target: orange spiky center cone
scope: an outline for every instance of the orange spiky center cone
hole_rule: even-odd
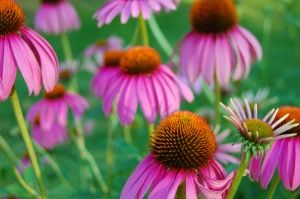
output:
[[[161,58],[157,51],[155,49],[148,47],[134,47],[129,49],[128,49],[122,57],[120,63],[121,68],[125,73],[132,74],[150,74],[156,70],[159,66],[161,63]]]
[[[16,33],[21,30],[22,26],[24,26],[25,20],[25,15],[21,7],[12,0],[1,0],[0,3],[0,35],[5,35],[9,33]]]
[[[162,120],[151,137],[151,141],[150,145],[155,158],[159,163],[163,164],[166,168],[175,169],[193,170],[208,165],[213,158],[216,150],[216,141],[215,136],[212,130],[205,120],[202,117],[187,111],[182,111],[180,112],[176,112]]]
[[[120,66],[120,63],[121,59],[125,53],[124,52],[124,51],[113,50],[109,50],[104,53],[104,65],[107,66]]]
[[[233,0],[196,0],[193,4],[190,13],[190,19],[193,29],[198,32],[203,33],[220,33],[225,32],[230,29],[238,23],[238,18],[236,8],[234,4]]]
[[[287,114],[289,114],[289,116],[281,123],[286,123],[292,121],[290,120],[295,120],[294,124],[295,123],[299,123],[300,125],[300,107],[292,106],[284,106],[280,108],[279,109],[277,116],[276,114],[275,120],[279,120],[279,119]],[[286,134],[297,133],[299,137],[300,133],[300,126],[296,126],[298,127],[295,127],[284,133]]]
[[[45,98],[48,99],[58,99],[64,96],[66,91],[65,90],[64,86],[61,84],[56,84],[53,90],[49,92],[45,92]]]

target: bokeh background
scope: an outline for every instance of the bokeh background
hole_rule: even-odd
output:
[[[113,133],[114,140],[112,157],[114,162],[111,168],[107,168],[105,159],[107,143],[108,119],[103,116],[101,104],[90,92],[90,82],[92,74],[82,71],[78,76],[80,92],[90,103],[90,108],[86,114],[84,120],[92,120],[97,123],[91,135],[86,137],[87,147],[95,158],[110,188],[109,194],[103,195],[96,185],[89,173],[86,165],[80,165],[80,156],[75,146],[71,141],[48,152],[59,166],[65,180],[70,181],[70,186],[59,178],[50,166],[43,164],[41,159],[42,169],[46,186],[49,191],[49,197],[54,199],[65,198],[106,198],[113,199],[118,197],[127,178],[141,159],[148,151],[148,140],[147,125],[142,117],[138,117],[131,129],[134,144],[130,145],[124,141],[120,125]],[[246,91],[256,91],[260,88],[269,88],[271,92],[270,96],[278,99],[276,106],[288,104],[300,106],[300,0],[241,0],[236,1],[240,19],[240,24],[250,30],[260,41],[264,51],[264,56],[262,61],[254,65],[248,79],[239,83],[235,90],[234,95],[239,96]],[[71,0],[80,15],[82,25],[80,30],[69,34],[74,57],[83,62],[83,51],[90,44],[99,39],[104,39],[112,35],[123,37],[126,45],[130,44],[136,25],[136,20],[131,20],[127,25],[121,25],[118,18],[110,25],[98,29],[92,16],[105,0]],[[190,1],[182,1],[177,11],[166,13],[162,13],[156,16],[159,25],[172,46],[176,46],[180,40],[190,29],[188,18],[190,5]],[[18,132],[10,101],[0,103],[0,133],[7,141],[19,158],[23,156],[25,149]],[[17,183],[6,158],[0,150],[0,198],[16,195],[20,198],[29,198]],[[265,198],[267,192],[261,188],[255,183],[245,178],[242,183],[236,198],[248,199],[257,198]],[[19,76],[16,87],[21,97],[24,112],[26,113],[29,108],[39,97],[29,96],[23,80]],[[17,0],[23,7],[27,15],[27,24],[33,28],[33,18],[38,5],[38,0]],[[187,109],[195,112],[204,107],[210,106],[204,96],[200,93],[192,105],[183,104],[182,109]],[[60,61],[64,61],[63,53],[60,38],[44,35],[53,46],[57,53]],[[275,198],[291,198],[292,194],[280,187],[277,191]],[[165,62],[170,61],[151,34],[151,45],[160,51]],[[24,174],[27,181],[34,184],[34,176],[30,167]],[[227,170],[233,170],[235,166],[229,166]],[[227,122],[223,121],[225,127]]]

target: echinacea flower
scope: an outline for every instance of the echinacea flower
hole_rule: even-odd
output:
[[[75,60],[73,61],[68,61],[60,64],[60,68],[59,79],[62,80],[69,80],[79,69],[79,61]]]
[[[231,182],[232,174],[226,178],[226,172],[218,162],[214,158],[217,145],[215,136],[211,128],[203,118],[190,112],[183,111],[181,112],[176,112],[163,119],[152,134],[150,142],[151,151],[137,167],[126,183],[121,194],[121,199],[145,198],[144,197],[148,191],[150,199],[175,199],[178,188],[182,187],[187,199],[195,199],[199,196],[206,198],[224,198],[227,190]]]
[[[39,115],[37,115],[32,122],[32,136],[35,141],[42,147],[48,150],[53,148],[57,145],[61,144],[68,140],[68,136],[67,127],[60,124],[61,123],[56,122],[52,124],[49,128],[43,128],[41,124],[42,122]]]
[[[190,14],[190,19],[192,26],[192,31],[186,35],[181,43],[180,52],[180,73],[192,84],[197,83],[199,79],[203,78],[208,85],[213,85],[216,80],[224,88],[230,81],[230,79],[237,80],[247,77],[252,63],[262,58],[262,50],[260,45],[256,38],[246,29],[238,25],[238,18],[236,9],[233,0],[195,0],[192,6]]]
[[[43,85],[47,91],[52,90],[58,78],[58,63],[56,55],[53,49],[48,42],[35,32],[29,28],[25,26],[25,15],[23,11],[15,1],[11,0],[1,0],[0,5],[0,42],[1,46],[0,49],[1,59],[0,66],[0,100],[6,100],[10,94],[16,78],[17,69],[19,68],[28,88],[30,95],[33,91],[34,95],[38,95]]]
[[[175,10],[177,6],[177,3],[172,0],[107,0],[107,2],[96,12],[94,16],[98,21],[98,27],[100,27],[104,25],[105,24],[110,24],[114,18],[118,15],[122,16],[121,17],[121,23],[123,24],[127,23],[130,17],[136,18],[140,16],[142,16],[146,20],[151,18],[153,12],[160,12],[162,9],[167,10]]]
[[[246,98],[251,106],[253,107],[254,104],[257,103],[259,108],[263,108],[267,107],[276,103],[278,99],[275,97],[270,98],[269,96],[270,92],[271,91],[267,88],[261,88],[256,91],[246,91],[246,92],[242,94],[242,99]]]
[[[32,106],[29,111],[27,115],[27,120],[33,123],[37,116],[39,117],[39,126],[44,130],[49,130],[54,127],[55,124],[57,124],[56,128],[65,127],[67,123],[68,109],[70,108],[74,115],[75,119],[81,119],[82,115],[88,106],[88,102],[82,97],[75,93],[70,92],[65,90],[64,86],[60,84],[57,84],[52,91],[45,93],[45,97]]]
[[[66,32],[78,29],[80,26],[80,21],[76,11],[72,5],[67,1],[69,0],[41,0],[41,4],[36,14],[35,19],[35,28],[38,30],[48,34],[52,34],[56,35],[66,33]]]
[[[92,85],[95,94],[103,99],[103,105],[104,113],[107,115],[111,113],[113,104],[115,102],[117,106],[117,110],[120,120],[123,125],[130,124],[134,121],[137,110],[139,104],[142,111],[148,122],[153,123],[160,112],[161,118],[180,109],[181,96],[189,102],[193,101],[193,95],[191,91],[166,65],[162,64],[160,56],[154,49],[147,47],[134,47],[129,49],[119,58],[121,60],[116,59],[117,56],[110,56],[113,58],[109,58],[109,52],[106,56],[106,67],[101,67],[98,74],[94,78]]]
[[[293,128],[286,132],[286,134],[296,134],[296,137],[290,137],[281,139],[275,141],[271,148],[265,156],[260,156],[254,160],[250,169],[253,179],[260,182],[260,183],[263,188],[267,188],[274,174],[275,170],[277,170],[280,178],[284,185],[287,190],[294,191],[300,187],[300,148],[300,127],[298,126]],[[285,106],[280,108],[276,117],[275,116],[275,121],[280,121],[280,118],[289,113],[289,115],[282,123],[292,120],[300,124],[300,107]]]
[[[123,40],[120,38],[116,36],[112,36],[105,40],[99,40],[97,41],[93,44],[87,47],[85,51],[84,52],[84,56],[87,58],[97,55],[102,58],[103,53],[109,50],[121,50],[123,47]]]
[[[294,123],[293,124],[294,120],[284,122],[288,118],[288,114],[281,116],[276,121],[275,118],[278,114],[278,109],[272,109],[262,120],[258,116],[258,108],[256,103],[252,110],[246,98],[243,105],[239,100],[231,99],[231,106],[226,106],[221,103],[221,105],[224,109],[230,116],[224,116],[224,118],[231,122],[238,130],[241,136],[240,140],[242,147],[245,152],[249,152],[255,157],[264,153],[269,150],[273,142],[283,138],[295,136],[295,134],[287,134],[283,133],[299,125]]]
[[[234,144],[227,142],[228,143],[224,143],[227,138],[228,138],[230,134],[230,130],[228,129],[226,129],[222,131],[220,131],[220,126],[216,126],[213,131],[214,132],[216,136],[217,146],[216,155],[216,159],[220,162],[224,164],[233,163],[233,164],[237,164],[240,162],[239,159],[234,156],[233,157],[233,153],[237,153],[241,152],[241,145],[239,144]]]

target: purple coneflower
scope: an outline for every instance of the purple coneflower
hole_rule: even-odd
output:
[[[286,132],[286,134],[295,134],[298,136],[286,138],[275,141],[270,150],[265,156],[260,156],[253,161],[250,168],[251,173],[253,179],[260,182],[263,188],[267,188],[273,176],[276,169],[277,168],[279,176],[284,185],[287,190],[295,191],[300,185],[300,155],[298,154],[300,151],[300,127],[298,126]],[[294,121],[300,124],[300,108],[298,107],[285,106],[280,108],[276,117],[275,116],[275,121],[280,121],[280,118],[288,114],[290,115],[282,122]]]
[[[163,198],[174,199],[179,190],[184,193],[185,197],[189,199],[195,199],[199,196],[206,198],[223,198],[225,195],[232,178],[232,174],[226,178],[226,173],[222,166],[214,158],[217,145],[215,136],[211,128],[203,118],[190,112],[184,111],[182,112],[176,112],[162,120],[151,137],[150,143],[151,151],[149,155],[141,162],[127,181],[121,194],[121,199],[138,198],[143,198],[149,191],[149,199],[156,199]]]
[[[230,130],[228,129],[224,130],[220,132],[220,127],[218,126],[213,129],[216,136],[217,145],[216,158],[216,159],[224,164],[233,163],[233,164],[237,164],[240,162],[239,159],[232,155],[232,153],[237,153],[241,152],[241,146],[240,144],[224,143],[224,141],[228,138],[230,134]]]
[[[23,11],[15,1],[9,0],[1,0],[0,5],[0,36],[1,52],[0,61],[1,59],[0,68],[0,100],[6,100],[10,94],[16,78],[17,69],[19,68],[23,77],[24,78],[30,93],[34,92],[35,95],[39,94],[43,84],[46,90],[48,91],[52,90],[58,78],[58,63],[56,55],[50,44],[34,31],[25,26],[25,16]]]
[[[238,25],[238,19],[236,9],[233,0],[196,0],[192,6],[190,14],[190,19],[192,26],[192,31],[187,35],[185,37],[181,43],[180,52],[180,72],[191,84],[195,84],[201,77],[210,85],[214,84],[214,78],[223,87],[227,85],[230,79],[238,80],[247,76],[250,70],[251,63],[262,58],[262,53],[261,46],[255,37],[248,31],[244,28]]]
[[[231,99],[231,106],[226,106],[221,103],[221,104],[224,109],[230,116],[224,116],[224,118],[231,122],[238,130],[241,136],[240,142],[242,143],[243,150],[250,153],[255,156],[262,154],[269,150],[273,142],[273,141],[284,138],[293,136],[296,134],[285,134],[283,133],[299,125],[293,123],[294,121],[283,122],[288,118],[288,114],[281,117],[277,120],[274,119],[278,114],[278,109],[272,109],[262,120],[258,116],[258,108],[256,103],[252,110],[246,98],[243,105],[239,100]]]
[[[78,29],[80,26],[80,21],[76,11],[72,5],[67,1],[69,0],[41,0],[41,4],[40,7],[37,12],[35,18],[35,25],[36,29],[45,33],[50,34],[58,35],[66,32]]]
[[[179,110],[182,96],[189,102],[193,101],[193,95],[190,89],[183,83],[179,79],[166,65],[162,64],[160,56],[154,49],[147,47],[134,47],[127,50],[124,54],[119,57],[120,61],[113,55],[113,59],[106,58],[106,67],[100,68],[99,72],[94,78],[92,85],[95,94],[103,99],[103,104],[104,112],[107,116],[112,110],[112,108],[114,101],[117,105],[117,110],[121,123],[124,125],[132,123],[135,117],[138,105],[140,105],[143,112],[149,123],[153,123],[159,113],[162,118],[173,112]]]
[[[122,16],[121,17],[121,23],[123,24],[127,23],[130,17],[136,18],[142,15],[143,19],[149,19],[151,16],[153,12],[159,12],[163,9],[168,10],[175,10],[177,6],[177,3],[172,0],[107,0],[107,2],[96,12],[94,16],[98,21],[98,27],[100,27],[104,25],[105,24],[110,24],[114,18],[118,15]]]
[[[110,50],[119,50],[123,48],[123,40],[120,38],[115,36],[111,36],[106,40],[99,40],[97,41],[93,44],[87,47],[85,51],[84,52],[84,56],[87,58],[97,55],[100,57],[107,51]]]
[[[82,97],[74,93],[66,91],[63,85],[57,84],[51,92],[46,92],[44,99],[40,100],[36,104],[32,106],[27,115],[27,120],[30,122],[34,122],[34,121],[38,115],[40,121],[39,126],[44,130],[48,130],[54,127],[55,123],[57,126],[56,128],[62,127],[60,126],[65,127],[67,123],[68,108],[70,107],[76,119],[80,119],[80,118],[88,106],[88,102]]]
[[[75,60],[76,61],[68,61],[60,64],[60,68],[59,79],[64,81],[65,80],[69,80],[77,71],[78,73],[79,67],[79,61]]]
[[[39,116],[38,114],[32,122],[32,136],[35,141],[42,147],[48,150],[53,148],[57,145],[61,144],[68,140],[68,136],[67,127],[62,125],[57,122],[53,123],[50,127],[46,129],[42,127],[41,122],[42,122]]]

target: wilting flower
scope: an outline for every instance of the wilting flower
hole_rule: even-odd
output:
[[[149,155],[141,162],[127,181],[121,193],[121,199],[138,198],[143,198],[149,191],[149,199],[162,198],[174,199],[177,191],[180,187],[185,188],[186,198],[191,199],[195,199],[199,196],[206,198],[223,198],[227,190],[230,185],[233,173],[226,178],[226,172],[218,162],[214,158],[216,151],[217,145],[214,133],[210,127],[203,118],[190,112],[175,112],[161,121],[152,136],[150,141],[151,151]]]
[[[231,106],[226,106],[221,103],[221,104],[224,109],[230,116],[223,116],[230,122],[238,129],[241,136],[240,141],[245,152],[249,152],[255,156],[263,154],[271,148],[273,141],[284,138],[293,136],[296,134],[285,134],[283,133],[299,125],[293,123],[293,120],[287,122],[283,122],[288,118],[288,114],[281,116],[276,121],[275,118],[278,114],[278,109],[272,109],[262,120],[258,116],[258,111],[257,104],[254,105],[253,112],[246,98],[243,105],[239,100],[231,99]]]
[[[265,156],[260,156],[255,159],[252,163],[250,169],[253,179],[261,183],[262,187],[266,188],[269,184],[276,169],[278,170],[278,174],[284,185],[287,190],[295,191],[300,185],[300,154],[299,156],[300,148],[300,127],[298,126],[289,130],[284,134],[296,134],[296,136],[282,139],[275,141],[270,150]],[[275,121],[279,121],[282,116],[289,114],[289,116],[281,123],[287,122],[291,120],[300,123],[300,108],[298,107],[285,106],[280,108],[276,117],[275,116]]]
[[[79,61],[75,60],[73,61],[68,61],[61,64],[60,67],[59,79],[62,80],[69,80],[79,69]]]
[[[124,55],[116,56],[114,54],[107,52],[105,60],[105,67],[101,67],[98,73],[94,78],[92,82],[92,86],[95,94],[103,99],[103,105],[104,113],[107,115],[112,112],[112,108],[114,101],[117,105],[117,110],[121,123],[124,125],[132,123],[135,117],[138,105],[140,105],[145,117],[147,118],[148,122],[153,123],[160,112],[161,117],[164,117],[180,108],[181,96],[189,102],[193,101],[193,95],[190,89],[184,84],[175,75],[166,65],[162,64],[160,56],[154,49],[146,47],[134,47],[127,50]]]
[[[24,78],[30,93],[34,92],[35,95],[39,94],[43,84],[46,90],[48,91],[52,90],[58,78],[58,63],[56,55],[50,44],[34,31],[25,26],[25,16],[23,10],[12,0],[1,0],[0,5],[0,40],[1,46],[0,50],[1,54],[0,73],[0,100],[6,100],[10,94],[16,78],[17,69],[19,68]]]
[[[39,126],[44,130],[49,130],[54,127],[54,124],[58,126],[55,128],[65,127],[67,123],[68,109],[70,107],[76,119],[80,119],[82,115],[88,106],[88,102],[82,97],[75,93],[70,92],[66,91],[63,85],[57,84],[51,92],[46,92],[44,99],[39,101],[31,107],[27,115],[27,120],[33,123],[38,115],[39,121]]]
[[[68,140],[68,136],[67,127],[60,124],[61,123],[56,122],[52,124],[49,128],[43,128],[41,124],[42,122],[39,115],[37,115],[32,122],[32,136],[35,141],[41,146],[46,149],[51,149],[55,147],[56,145],[61,144]]]
[[[66,32],[78,29],[80,26],[80,21],[76,11],[72,5],[67,1],[69,0],[41,0],[41,4],[36,14],[35,19],[35,25],[36,29],[45,33],[58,35]]]
[[[190,14],[190,18],[192,26],[192,31],[187,35],[185,37],[181,43],[180,52],[180,72],[191,84],[195,84],[201,77],[210,85],[214,84],[214,80],[215,78],[222,87],[226,86],[229,82],[231,78],[238,80],[244,78],[248,75],[252,63],[262,58],[262,52],[260,44],[252,34],[244,28],[238,25],[238,19],[236,9],[233,0],[196,0],[192,6]]]
[[[254,92],[255,91],[248,91],[242,94],[242,99],[246,98],[251,106],[253,107],[254,104],[257,103],[259,108],[262,108],[275,104],[277,100],[276,96],[271,98],[269,97],[270,91],[268,88],[262,88],[258,90]]]
[[[177,3],[173,0],[107,0],[107,2],[96,12],[94,16],[98,21],[98,27],[100,27],[104,25],[105,24],[110,24],[114,18],[118,15],[122,16],[121,17],[121,23],[123,24],[127,23],[130,17],[136,18],[142,15],[143,19],[149,19],[152,15],[153,12],[159,12],[163,9],[168,10],[175,10],[177,6]]]
[[[217,146],[216,155],[216,159],[224,164],[226,164],[230,163],[237,164],[240,162],[239,159],[232,155],[232,153],[239,153],[241,150],[241,146],[240,144],[224,143],[223,143],[230,134],[230,130],[228,129],[224,130],[220,132],[220,127],[218,126],[213,129],[216,136]]]

